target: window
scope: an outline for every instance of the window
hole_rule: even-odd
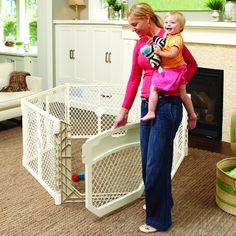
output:
[[[32,45],[37,45],[37,0],[0,0],[0,12],[1,16],[0,27],[0,40],[4,41],[9,40],[16,41],[20,41],[25,43],[29,43]]]
[[[26,11],[27,21],[29,36],[29,41],[31,45],[36,45],[37,43],[37,0],[26,0]]]
[[[1,13],[2,22],[3,26],[2,25],[3,31],[3,39],[4,41],[8,39],[9,37],[9,40],[15,40],[17,35],[16,26],[16,0],[2,0],[2,4]]]

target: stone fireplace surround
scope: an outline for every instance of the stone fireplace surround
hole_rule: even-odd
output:
[[[183,33],[184,39],[187,45],[191,52],[194,56],[197,62],[199,67],[211,68],[214,69],[220,69],[224,70],[224,80],[223,103],[223,118],[222,137],[222,141],[230,142],[230,128],[231,116],[232,112],[236,110],[236,42],[236,23],[218,22],[188,22]]]

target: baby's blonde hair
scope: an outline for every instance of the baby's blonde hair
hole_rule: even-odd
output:
[[[172,12],[168,12],[165,16],[164,19],[165,19],[169,16],[174,16],[176,17],[176,21],[180,24],[181,31],[179,32],[182,32],[183,31],[185,26],[186,20],[184,16],[181,12],[175,11],[170,11]]]

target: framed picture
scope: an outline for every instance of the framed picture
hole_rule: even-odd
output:
[[[183,11],[202,11],[209,10],[206,6],[206,0],[164,0],[139,0],[136,2],[145,2],[151,5],[155,11],[170,11],[174,10]]]

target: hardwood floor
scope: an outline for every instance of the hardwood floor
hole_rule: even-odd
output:
[[[203,137],[191,134],[189,134],[189,140],[188,138],[189,146],[189,147],[196,148],[197,148],[214,152],[225,154],[225,155],[236,156],[236,154],[233,153],[230,147],[230,143],[226,142],[213,140]]]
[[[9,129],[19,126],[23,125],[22,124],[21,117],[16,118],[3,121],[0,122],[0,131]]]

